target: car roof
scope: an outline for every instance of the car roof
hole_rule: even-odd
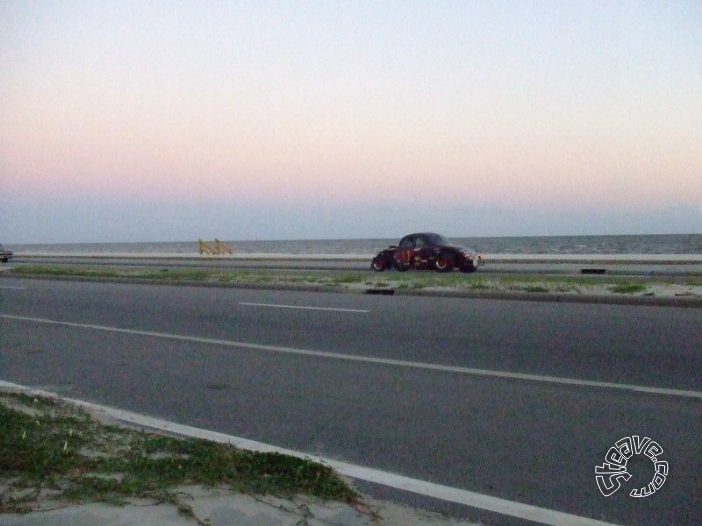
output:
[[[405,239],[410,238],[422,237],[423,238],[430,243],[436,243],[441,246],[442,245],[448,246],[450,243],[445,237],[439,234],[431,232],[419,232],[417,233],[409,234],[400,239],[400,245]]]
[[[404,238],[408,237],[421,236],[439,236],[441,235],[434,232],[416,232],[418,233],[412,233],[402,237]]]

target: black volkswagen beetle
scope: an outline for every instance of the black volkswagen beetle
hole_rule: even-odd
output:
[[[457,266],[462,272],[473,272],[484,263],[482,255],[475,253],[472,249],[458,247],[452,244],[444,237],[435,233],[416,233],[405,236],[401,239],[398,246],[392,246],[379,252],[373,259],[371,265],[372,269],[379,272],[392,268],[403,271],[413,268],[423,270],[436,270],[440,272],[449,272]]]

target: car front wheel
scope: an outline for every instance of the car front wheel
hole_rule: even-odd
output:
[[[387,269],[388,267],[387,261],[385,257],[381,256],[376,256],[373,260],[371,266],[373,270],[377,272],[381,272]]]
[[[476,271],[476,268],[470,260],[464,259],[460,261],[459,266],[460,271],[466,273],[471,273]]]

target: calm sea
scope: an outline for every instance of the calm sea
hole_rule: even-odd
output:
[[[682,234],[678,235],[632,235],[576,236],[510,237],[489,237],[451,238],[455,244],[472,248],[480,252],[490,254],[702,254],[702,234]],[[237,241],[223,241],[237,253],[290,254],[372,254],[392,244],[397,244],[398,239],[338,239],[332,240]],[[88,253],[101,254],[120,253],[143,254],[147,253],[166,254],[195,254],[199,251],[197,241],[183,242],[111,243],[71,244],[30,244],[5,246],[17,253]]]

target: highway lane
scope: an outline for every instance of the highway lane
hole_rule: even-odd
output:
[[[66,394],[207,428],[518,501],[624,524],[686,524],[702,513],[694,496],[702,469],[697,441],[701,431],[700,399],[476,375],[465,372],[356,361],[286,352],[285,348],[396,360],[701,391],[699,338],[702,319],[700,310],[393,297],[10,280],[2,280],[0,292],[0,379],[51,388]],[[604,498],[595,485],[593,472],[615,440],[633,434],[647,435],[661,443],[671,464],[671,476],[662,490],[647,500],[621,495]],[[224,340],[285,347],[277,351],[223,344]],[[10,318],[6,315],[78,323],[72,326]],[[166,338],[170,334],[193,336],[193,340]],[[107,331],[116,327],[145,333]],[[642,468],[640,482],[651,475]]]
[[[556,305],[549,303],[436,298],[380,297],[348,294],[319,294],[278,291],[107,284],[91,283],[25,281],[27,292],[14,294],[10,307],[12,312],[47,318],[181,334],[191,334],[229,340],[432,363],[611,382],[702,391],[702,357],[700,353],[701,315],[698,309],[593,305]],[[320,307],[342,307],[369,311],[356,313],[256,306],[260,304]],[[3,280],[8,285],[14,280]]]

